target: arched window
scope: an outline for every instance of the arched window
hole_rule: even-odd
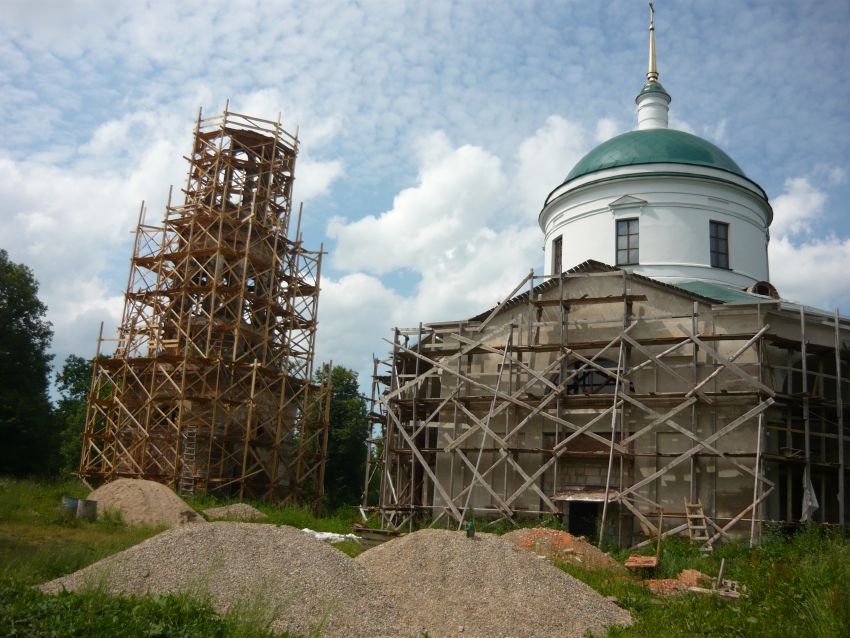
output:
[[[562,241],[563,237],[561,236],[555,238],[552,244],[552,275],[560,275],[562,272]]]
[[[613,394],[615,390],[615,378],[581,362],[575,362],[567,367],[564,378],[569,378],[575,371],[580,370],[567,385],[565,391],[567,395],[600,394]],[[599,360],[595,362],[600,366],[615,371],[617,367],[616,362],[605,360]]]

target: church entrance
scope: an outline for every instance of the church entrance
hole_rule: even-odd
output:
[[[590,501],[573,501],[569,503],[569,509],[567,531],[574,536],[584,536],[588,538],[595,538],[598,534],[598,530],[601,514],[602,503]]]

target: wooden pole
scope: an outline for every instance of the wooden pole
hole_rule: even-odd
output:
[[[759,470],[761,450],[761,444],[764,414],[759,414],[757,432],[757,446],[754,464],[753,499],[753,510],[751,514],[750,547],[755,547],[756,517],[756,513],[755,506],[758,501],[759,477]]]
[[[845,444],[844,429],[842,367],[841,354],[841,345],[838,308],[834,313],[834,335],[836,412],[838,443],[838,490],[839,512],[839,524],[845,526],[845,457],[844,452]]]
[[[614,401],[614,408],[611,412],[611,439],[609,449],[609,454],[605,488],[598,543],[599,548],[603,545],[604,532],[610,488],[611,475],[614,455],[617,411],[616,404],[619,397],[619,391],[620,379],[623,372],[623,343],[621,340],[618,358],[618,374],[615,380]]]
[[[810,416],[810,407],[808,385],[807,347],[806,328],[806,317],[805,308],[801,305],[799,310],[800,324],[801,358],[801,372],[804,434],[804,455],[805,459],[804,476],[804,487],[803,491],[804,499],[804,504],[806,501],[806,495],[809,491],[812,484],[811,479],[811,449]],[[803,515],[807,515],[804,510]]]

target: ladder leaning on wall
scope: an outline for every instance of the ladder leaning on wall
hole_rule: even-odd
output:
[[[185,426],[183,432],[183,443],[180,456],[181,458],[181,466],[179,484],[179,493],[192,495],[194,491],[195,467],[196,441],[196,426]]]
[[[705,545],[708,550],[712,549],[708,543],[710,539],[707,522],[705,515],[703,506],[699,498],[696,503],[689,503],[686,497],[684,500],[686,518],[688,529],[688,533],[691,540]]]

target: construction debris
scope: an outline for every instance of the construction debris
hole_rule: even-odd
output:
[[[165,485],[151,481],[140,479],[129,479],[123,478],[106,484],[93,491],[87,499],[97,502],[97,512],[100,517],[107,512],[118,513],[128,525],[151,526],[173,526],[188,523],[201,523],[205,521],[175,493]]]
[[[602,568],[622,571],[622,567],[614,559],[591,544],[583,537],[577,537],[567,532],[545,528],[527,528],[513,531],[505,534],[504,538],[509,540],[519,547],[531,550],[540,555],[564,562],[572,562],[580,564],[588,568]]]
[[[363,540],[374,543],[381,543],[403,535],[402,533],[396,530],[389,529],[369,528],[356,522],[353,526],[353,530],[356,535]]]
[[[657,530],[656,547],[656,552],[655,556],[630,555],[626,560],[624,564],[627,569],[635,570],[654,569],[658,567],[661,557],[663,530],[663,510],[659,514]]]
[[[502,537],[478,532],[474,539],[467,539],[464,532],[424,529],[377,546],[358,556],[355,561],[366,568],[374,582],[391,595],[392,604],[400,609],[406,621],[407,636],[427,631],[430,636],[501,637],[513,636],[536,637],[584,637],[588,631],[602,635],[610,625],[632,623],[630,614],[602,596],[588,586]]]
[[[625,568],[634,570],[641,569],[655,569],[658,565],[658,556],[653,556],[631,555],[626,560],[624,564]]]
[[[203,510],[203,514],[210,520],[226,520],[248,522],[265,520],[269,517],[250,505],[243,503],[235,503],[230,505]]]
[[[723,578],[723,569],[724,561],[721,565],[721,572],[716,579],[696,570],[688,569],[682,570],[676,579],[652,579],[644,581],[652,593],[660,595],[672,595],[690,592],[694,593],[716,595],[727,598],[736,599],[741,597],[740,584],[735,581],[728,580]]]

